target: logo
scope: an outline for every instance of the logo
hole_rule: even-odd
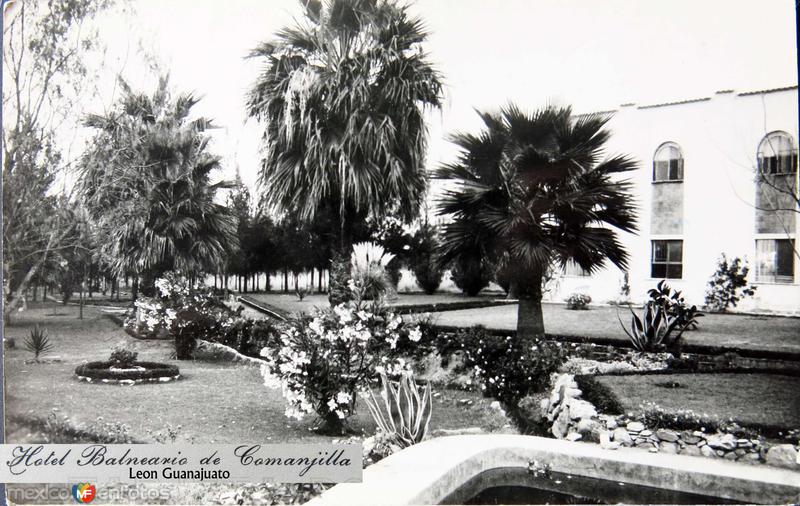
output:
[[[75,500],[80,503],[90,503],[95,497],[96,493],[96,489],[95,485],[87,483],[81,483],[72,486],[72,495]]]

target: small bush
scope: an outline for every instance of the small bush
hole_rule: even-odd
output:
[[[471,258],[464,258],[456,261],[453,266],[451,272],[451,278],[456,286],[469,296],[475,296],[482,290],[487,287],[494,277],[494,267],[486,260]]]
[[[130,368],[138,358],[138,353],[123,347],[117,347],[113,349],[109,359],[113,366],[119,368]]]
[[[299,301],[303,301],[303,300],[308,293],[308,289],[301,287],[299,287],[296,291],[296,297],[297,295]]]
[[[567,350],[560,343],[544,339],[522,342],[514,337],[491,335],[480,325],[458,332],[453,340],[439,343],[440,354],[444,355],[459,350],[463,353],[465,368],[472,370],[478,380],[485,395],[496,399],[501,402],[509,413],[515,410],[520,400],[531,394],[544,391],[548,387],[550,375],[558,370],[567,358]]]
[[[747,277],[750,268],[738,257],[729,260],[723,253],[717,262],[717,268],[708,284],[705,300],[706,306],[713,310],[723,312],[730,307],[735,307],[743,298],[755,295],[756,286],[748,286]]]
[[[439,244],[435,227],[426,222],[422,224],[417,232],[412,239],[410,258],[410,268],[416,279],[417,283],[424,292],[429,295],[435,293],[441,283],[444,274],[444,270],[438,260],[435,253]]]
[[[586,294],[574,293],[569,296],[566,300],[566,308],[570,310],[588,310],[588,305],[592,300],[590,296]]]

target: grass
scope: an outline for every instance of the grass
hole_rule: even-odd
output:
[[[715,418],[733,420],[743,425],[754,426],[774,426],[790,429],[800,428],[800,397],[796,394],[800,386],[800,378],[775,374],[753,373],[695,373],[690,374],[602,376],[595,377],[603,385],[607,387],[616,395],[626,412],[640,413],[643,403],[654,402],[667,411],[689,410]]]
[[[432,295],[428,295],[420,293],[399,293],[395,299],[388,301],[390,306],[396,307],[439,304],[457,304],[481,302],[489,302],[495,299],[504,299],[504,294],[490,294],[477,297],[469,297],[463,294],[451,293],[439,293]],[[329,307],[329,302],[326,294],[312,294],[306,295],[303,301],[299,301],[294,293],[257,293],[253,294],[242,294],[266,303],[275,308],[289,313],[310,312],[316,307]]]
[[[49,308],[33,308],[19,314],[13,325],[6,328],[6,338],[15,338],[18,344],[36,322],[48,329],[54,345],[50,358],[60,358],[59,362],[25,363],[33,355],[18,347],[5,350],[6,406],[7,420],[18,424],[23,420],[44,419],[56,408],[78,426],[89,426],[98,417],[130,426],[131,437],[148,441],[148,431],[157,431],[166,425],[182,426],[180,438],[191,438],[197,443],[277,442],[324,442],[332,438],[312,432],[313,420],[291,421],[284,416],[285,403],[279,391],[267,389],[257,368],[223,362],[179,361],[171,359],[172,347],[169,341],[140,341],[132,338],[95,308],[84,308],[85,320],[78,320],[76,306],[61,307],[61,316],[47,316]],[[74,370],[81,362],[107,359],[113,347],[121,342],[137,350],[140,360],[165,362],[179,366],[183,379],[177,382],[126,386],[83,383],[74,378]],[[431,430],[481,427],[487,430],[497,430],[497,418],[489,407],[491,400],[482,398],[479,393],[439,389],[431,422]],[[355,430],[371,435],[376,428],[363,405],[352,423]],[[8,440],[14,442],[34,441],[36,429],[11,425]],[[458,402],[463,398],[473,403],[465,406]]]
[[[708,314],[700,320],[700,329],[685,332],[683,336],[687,344],[793,353],[800,353],[800,319],[791,317],[738,315],[734,314]],[[618,321],[616,307],[596,306],[587,311],[568,311],[563,304],[546,304],[543,309],[546,332],[551,334],[617,341],[624,343],[628,341]],[[438,325],[464,327],[481,324],[491,329],[512,330],[516,328],[517,304],[475,309],[431,313]],[[619,309],[623,322],[629,322],[631,316],[625,307]]]

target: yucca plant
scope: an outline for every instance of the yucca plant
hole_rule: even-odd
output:
[[[422,441],[427,434],[433,407],[430,382],[422,390],[415,381],[411,373],[403,374],[399,381],[390,381],[383,372],[381,378],[382,389],[379,401],[371,390],[365,400],[372,416],[380,431],[389,437],[395,443],[403,449]]]
[[[53,346],[52,342],[48,339],[46,329],[41,329],[37,323],[30,331],[29,336],[25,343],[25,348],[33,353],[35,360],[38,360],[40,356],[45,354],[52,350]]]

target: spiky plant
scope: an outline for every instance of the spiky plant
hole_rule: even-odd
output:
[[[413,375],[409,373],[403,374],[398,381],[390,381],[385,374],[381,372],[381,388],[380,400],[370,391],[365,400],[373,419],[381,432],[402,448],[421,442],[427,434],[433,406],[430,383],[421,389],[414,380]]]
[[[46,329],[41,329],[37,323],[32,330],[31,329],[28,337],[25,342],[25,348],[34,354],[34,359],[38,361],[41,356],[49,352],[53,349],[53,345],[49,338],[48,338]]]
[[[573,116],[571,108],[549,106],[528,114],[512,104],[497,113],[480,113],[485,126],[478,134],[458,133],[451,138],[461,150],[458,160],[439,169],[436,176],[450,183],[440,203],[439,214],[449,216],[451,221],[443,227],[441,258],[444,262],[456,262],[479,258],[505,258],[512,273],[510,292],[519,299],[517,335],[523,339],[543,336],[545,331],[541,305],[544,274],[552,263],[562,266],[572,260],[586,271],[595,272],[606,260],[623,269],[629,257],[613,229],[629,232],[636,231],[634,206],[630,183],[616,175],[636,169],[637,164],[626,155],[606,156],[604,146],[611,133],[604,127],[610,117],[596,114]]]

